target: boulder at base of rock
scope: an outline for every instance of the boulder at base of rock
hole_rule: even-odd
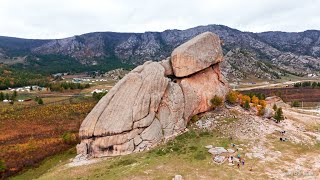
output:
[[[214,64],[221,62],[223,58],[222,50],[220,40],[218,36],[210,32],[206,32],[199,35],[190,40],[176,48],[171,55],[171,59],[174,75],[178,77],[184,77],[204,69]]]

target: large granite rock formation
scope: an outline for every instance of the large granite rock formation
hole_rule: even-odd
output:
[[[194,115],[210,110],[210,99],[216,95],[224,97],[228,90],[228,84],[223,79],[220,72],[219,64],[223,59],[219,37],[211,33],[204,33],[177,47],[169,58],[160,62],[147,62],[131,71],[111,89],[107,95],[103,97],[85,119],[80,128],[80,134],[81,142],[77,147],[78,154],[87,155],[94,157],[111,156],[122,155],[142,151],[156,145],[158,143],[167,138],[175,136],[184,131],[190,118]]]

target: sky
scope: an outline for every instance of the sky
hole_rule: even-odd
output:
[[[163,31],[167,29],[186,29],[200,25],[217,24],[221,24],[244,31],[256,32],[271,31],[281,31],[294,32],[312,29],[320,30],[320,0],[191,0],[82,0],[0,0],[0,35],[25,38],[44,39],[63,38],[86,33],[99,31],[132,32],[159,31]]]

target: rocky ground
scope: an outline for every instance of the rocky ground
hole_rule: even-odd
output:
[[[254,110],[247,111],[238,106],[231,107],[215,112],[210,112],[203,114],[201,119],[194,125],[201,129],[216,129],[231,139],[235,139],[247,142],[242,144],[237,144],[232,148],[235,152],[230,153],[228,148],[226,151],[222,150],[218,153],[213,153],[213,160],[220,164],[237,165],[237,162],[231,163],[229,156],[233,156],[237,160],[237,154],[244,154],[243,159],[255,159],[255,164],[251,164],[253,167],[258,164],[265,166],[265,173],[269,178],[282,179],[290,179],[294,178],[301,179],[318,179],[320,176],[319,164],[320,156],[319,152],[320,134],[320,117],[316,116],[298,113],[286,105],[282,103],[283,110],[285,119],[279,123],[269,119],[256,116]],[[280,137],[286,140],[280,142]],[[213,148],[209,149],[209,154],[214,148],[213,144]]]

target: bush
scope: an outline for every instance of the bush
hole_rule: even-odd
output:
[[[276,104],[273,105],[273,110],[276,111],[278,110],[276,109],[278,109]]]
[[[43,98],[38,98],[38,101],[37,101],[39,105],[40,105],[44,104],[43,100],[41,99]]]
[[[98,93],[94,92],[92,96],[94,99],[99,100],[108,93],[106,92],[102,92]]]
[[[0,160],[0,173],[4,172],[6,169],[6,168],[5,164],[3,160]]]
[[[303,82],[302,85],[302,87],[310,87],[311,86],[311,82],[309,81],[305,82]]]
[[[251,102],[255,105],[253,106],[257,106],[259,103],[259,98],[255,96],[254,96],[251,98]]]
[[[239,97],[240,101],[240,103],[243,107],[246,102],[250,103],[251,102],[251,98],[247,95],[241,95],[241,93]]]
[[[257,106],[257,112],[258,110],[257,115],[259,116],[263,116],[265,112],[265,107],[261,106]]]
[[[313,82],[312,84],[312,88],[315,88],[317,86],[317,82]]]
[[[72,144],[76,142],[77,140],[76,136],[70,132],[65,132],[62,137],[63,142],[66,144]]]
[[[266,101],[264,100],[259,100],[259,105],[261,105],[264,109],[266,106]]]
[[[265,94],[261,93],[250,92],[250,93],[245,94],[248,95],[251,99],[254,95],[255,96],[260,100],[265,100]]]
[[[250,105],[249,101],[246,100],[243,106],[244,109],[249,110],[250,109]]]
[[[216,95],[215,94],[214,99],[213,97],[210,101],[212,106],[212,108],[216,108],[222,106],[223,102],[223,99],[220,97]]]
[[[237,100],[239,93],[235,91],[230,91],[226,96],[226,101],[231,104],[235,104]]]
[[[277,109],[274,116],[274,120],[275,118],[277,123],[278,123],[285,118],[283,116],[282,108],[281,107]]]
[[[292,102],[291,106],[294,107],[300,107],[300,102],[296,100]]]
[[[193,117],[192,115],[191,122],[193,123],[197,122],[199,119],[198,115],[194,115]]]

